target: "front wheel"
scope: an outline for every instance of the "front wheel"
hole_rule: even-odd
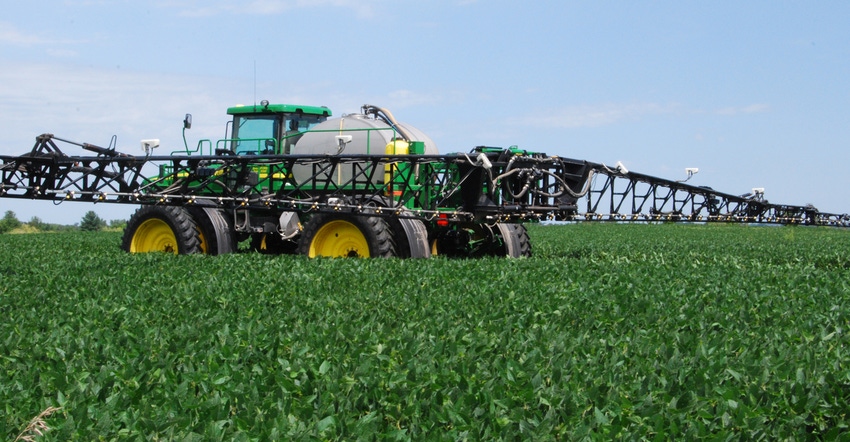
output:
[[[398,256],[391,229],[386,221],[379,217],[332,214],[318,214],[311,217],[307,222],[302,233],[298,249],[299,253],[312,257],[324,256],[329,257],[389,257]]]
[[[195,221],[186,209],[181,207],[161,206],[143,206],[136,211],[129,220],[124,232],[122,240],[122,250],[132,253],[163,252],[177,254],[202,253],[200,233],[199,229]]]

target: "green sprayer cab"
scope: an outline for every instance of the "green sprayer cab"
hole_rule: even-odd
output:
[[[300,138],[303,133],[308,131],[316,125],[327,120],[331,115],[331,110],[325,107],[302,106],[283,104],[272,105],[264,101],[258,106],[239,106],[228,108],[227,113],[233,117],[230,127],[231,133],[231,138],[223,140],[224,146],[218,145],[217,150],[222,153],[224,148],[237,155],[281,155],[290,154],[291,148]]]
[[[307,106],[284,104],[272,104],[265,101],[258,105],[247,106],[241,105],[228,108],[226,113],[232,118],[227,124],[225,138],[217,140],[203,139],[199,140],[194,148],[190,148],[186,140],[186,130],[191,128],[192,118],[189,113],[184,120],[184,149],[170,152],[172,157],[208,157],[203,161],[199,161],[195,179],[187,182],[191,170],[175,171],[175,163],[160,164],[159,175],[148,180],[147,184],[160,190],[168,188],[177,182],[198,190],[201,196],[206,194],[217,195],[223,190],[221,186],[234,185],[240,172],[236,169],[221,169],[227,162],[217,161],[212,157],[221,156],[264,156],[289,154],[292,148],[302,135],[316,125],[325,121],[331,116],[331,110],[325,107]],[[269,184],[269,177],[277,178],[278,183],[288,172],[267,162],[261,162],[244,170],[256,187],[273,191],[278,190]],[[218,178],[219,185],[208,186],[205,182],[210,175]]]

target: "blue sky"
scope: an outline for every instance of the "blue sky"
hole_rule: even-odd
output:
[[[0,22],[0,111],[0,154],[19,154],[31,149],[35,136],[47,131],[63,138],[106,146],[115,134],[121,151],[140,152],[139,139],[160,138],[164,151],[182,147],[181,120],[188,111],[195,117],[189,140],[223,137],[227,107],[261,100],[329,106],[337,115],[357,111],[364,102],[389,108],[397,118],[429,133],[442,153],[470,150],[475,145],[510,146],[609,164],[621,161],[631,170],[676,179],[684,178],[686,166],[701,168],[691,182],[739,195],[761,186],[772,203],[813,204],[824,212],[850,212],[850,110],[850,1],[728,1],[592,1],[419,0],[331,0],[163,1],[51,0],[6,4]],[[75,223],[90,209],[106,219],[128,218],[135,207],[71,203],[56,207],[49,203],[0,199],[0,211],[12,210],[25,222],[35,215],[48,222]]]

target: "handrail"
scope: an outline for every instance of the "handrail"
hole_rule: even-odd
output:
[[[260,143],[265,141],[273,143],[272,153],[277,154],[281,153],[280,147],[287,139],[302,136],[308,133],[338,133],[343,134],[355,132],[366,132],[366,153],[371,154],[372,132],[377,131],[391,131],[394,139],[398,132],[395,128],[388,127],[384,128],[357,128],[335,129],[312,129],[302,132],[294,133],[286,135],[279,140],[272,138],[228,138],[220,139],[215,142],[215,149],[213,149],[213,143],[211,139],[202,139],[198,141],[197,147],[193,150],[186,150],[184,149],[172,151],[169,155],[185,155],[190,156],[194,154],[204,155],[204,148],[208,148],[206,155],[215,155],[219,152],[233,152],[229,145],[235,142],[244,143],[257,142],[257,147],[256,151],[241,149],[235,153],[236,155],[255,154],[259,155],[270,153],[268,148],[264,148]],[[384,154],[383,146],[379,146],[380,149],[379,154]]]

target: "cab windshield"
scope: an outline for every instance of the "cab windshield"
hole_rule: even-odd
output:
[[[238,155],[252,154],[288,154],[304,132],[308,131],[315,125],[328,119],[324,116],[295,114],[278,114],[274,115],[239,115],[234,118],[232,149]]]

